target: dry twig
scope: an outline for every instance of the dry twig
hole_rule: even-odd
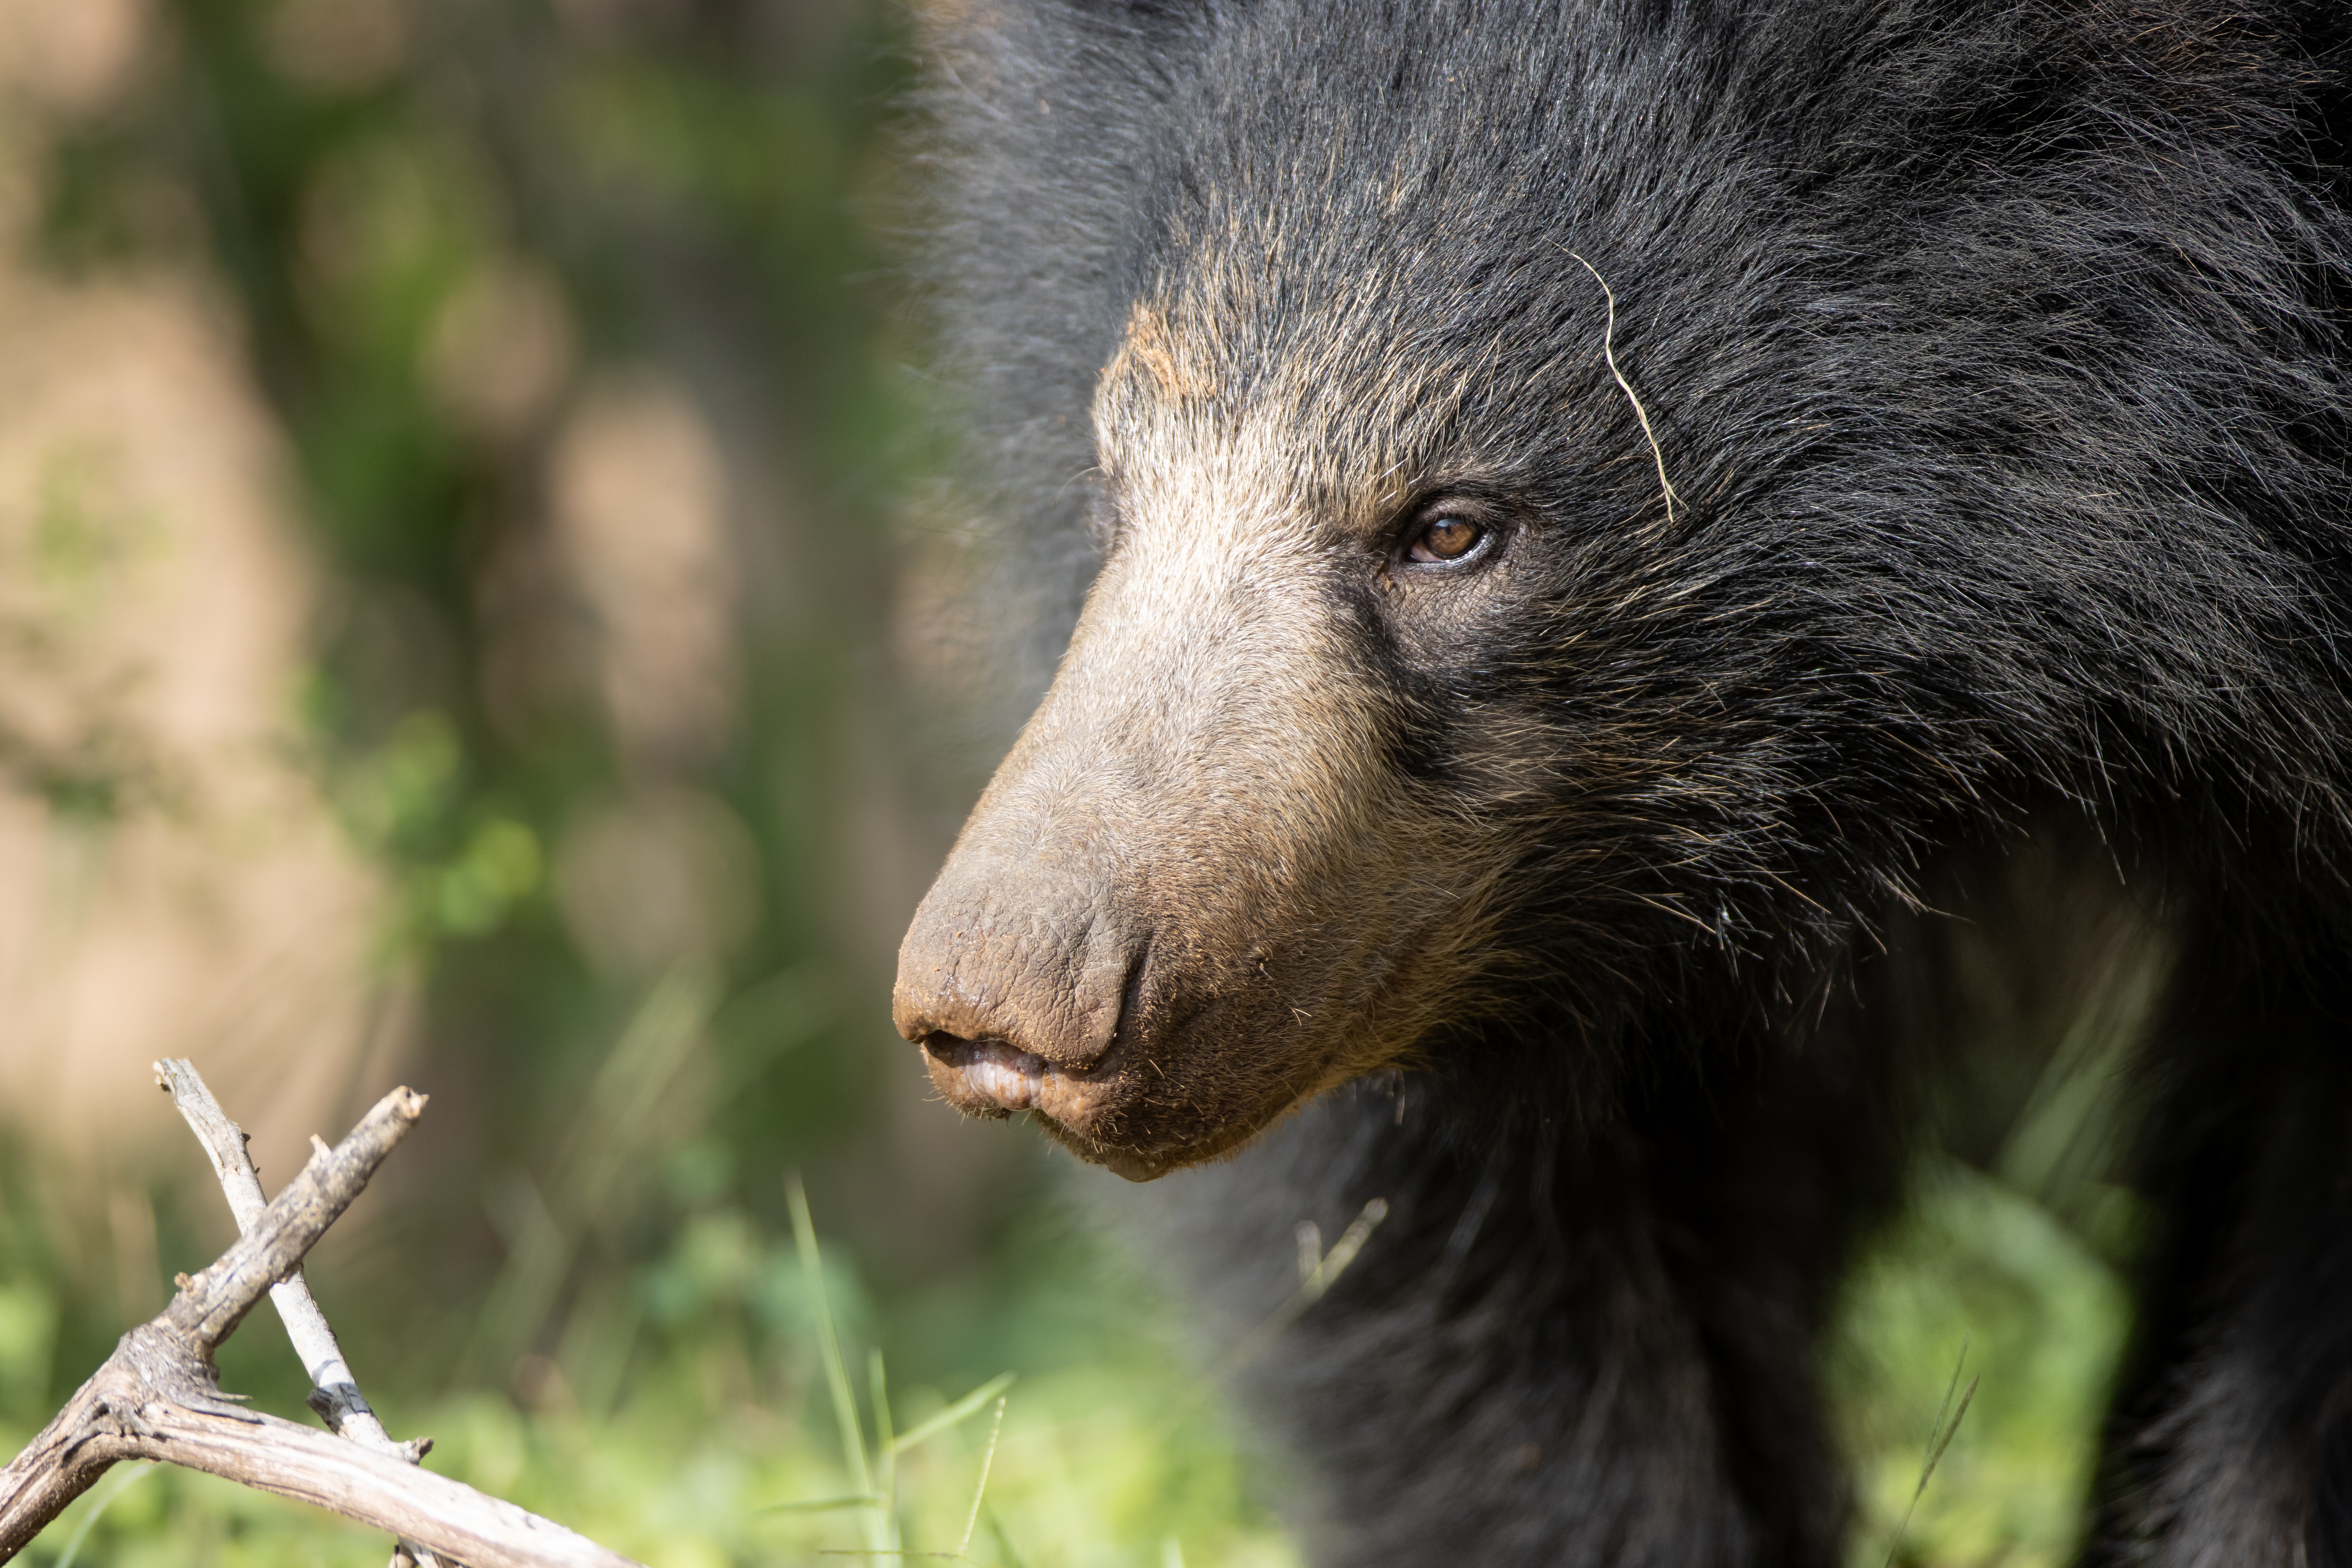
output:
[[[299,1268],[270,1290],[271,1299],[314,1385],[306,1402],[336,1435],[415,1466],[431,1448],[430,1437],[400,1444],[392,1438],[362,1394],[333,1332]],[[221,1109],[191,1060],[171,1058],[153,1064],[159,1086],[172,1093],[178,1109],[211,1160],[240,1232],[250,1234],[261,1221],[268,1203],[241,1128]],[[403,1540],[396,1548],[390,1568],[440,1568],[437,1557],[415,1542]]]
[[[213,1355],[268,1289],[289,1278],[423,1111],[425,1098],[403,1088],[384,1097],[341,1144],[331,1150],[319,1143],[306,1166],[221,1258],[195,1277],[180,1276],[178,1293],[163,1313],[124,1335],[116,1351],[0,1475],[0,1563],[10,1559],[114,1464],[138,1458],[173,1463],[313,1504],[387,1531],[470,1568],[637,1568],[627,1560],[562,1527],[389,1455],[247,1408],[219,1390]]]

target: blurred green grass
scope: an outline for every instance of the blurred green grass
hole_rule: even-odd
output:
[[[1913,1211],[1866,1258],[1851,1281],[1829,1365],[1832,1406],[1853,1458],[1858,1515],[1851,1559],[1857,1568],[1879,1568],[1889,1560],[1922,1565],[2009,1564],[2016,1568],[2052,1568],[2074,1559],[2096,1456],[2097,1436],[2129,1321],[2128,1297],[2117,1272],[2032,1199],[1968,1167],[1937,1159],[1922,1171]],[[1927,1446],[1955,1367],[1978,1392],[1923,1492],[1918,1487]]]
[[[430,1369],[378,1364],[352,1347],[394,1430],[434,1435],[433,1468],[557,1519],[656,1566],[815,1562],[829,1554],[952,1554],[1006,1568],[1183,1563],[1273,1568],[1297,1561],[1275,1517],[1263,1459],[1198,1392],[1197,1373],[1177,1351],[1177,1306],[1154,1298],[1114,1252],[1074,1229],[1033,1238],[1015,1289],[965,1335],[966,1354],[996,1355],[1013,1380],[995,1397],[905,1451],[885,1477],[883,1431],[908,1432],[994,1382],[959,1373],[895,1379],[876,1403],[892,1312],[836,1247],[814,1276],[792,1237],[724,1205],[693,1215],[627,1284],[625,1333],[580,1331],[525,1366],[512,1391],[469,1389],[418,1399]],[[2104,1398],[2129,1315],[2116,1272],[2037,1205],[1990,1177],[1940,1161],[1925,1171],[1915,1212],[1877,1247],[1853,1280],[1830,1356],[1832,1406],[1855,1465],[1854,1564],[2055,1566],[2074,1552]],[[131,1565],[381,1562],[383,1539],[313,1511],[169,1468],[102,1486],[33,1546],[28,1561],[55,1564],[94,1513],[79,1561]],[[0,1382],[16,1442],[70,1370],[51,1364],[55,1304],[21,1278],[0,1295]],[[1962,1352],[1979,1391],[1915,1510],[1910,1506],[1927,1445]],[[855,1412],[866,1474],[847,1457],[827,1371],[836,1370]],[[888,1486],[896,1507],[812,1507]],[[824,1311],[840,1327],[840,1360],[828,1369]],[[894,1309],[919,1326],[919,1303]]]
[[[816,1561],[828,1554],[955,1553],[982,1564],[1109,1564],[1183,1561],[1275,1567],[1296,1561],[1254,1478],[1255,1464],[1179,1362],[1171,1311],[1116,1260],[1072,1231],[1049,1238],[1050,1268],[1031,1268],[1005,1311],[1023,1324],[983,1325],[977,1346],[1023,1364],[1012,1380],[881,1380],[884,1307],[837,1247],[813,1274],[793,1236],[765,1233],[740,1210],[719,1206],[694,1215],[627,1284],[625,1331],[567,1334],[551,1356],[528,1358],[509,1392],[467,1389],[424,1399],[408,1391],[434,1381],[429,1369],[377,1364],[354,1342],[373,1401],[395,1432],[434,1436],[430,1467],[554,1518],[656,1566]],[[384,1539],[332,1517],[171,1468],[124,1468],[82,1500],[28,1551],[28,1562],[55,1564],[79,1538],[79,1561],[122,1564],[382,1563]],[[22,1282],[0,1294],[0,1384],[10,1394],[3,1441],[29,1437],[53,1376],[54,1303]],[[839,1373],[860,1434],[855,1460],[845,1446],[828,1373]],[[958,1420],[924,1431],[954,1401],[991,1392]],[[821,1506],[870,1493],[887,1488],[895,1507]],[[243,1333],[289,1357],[274,1330],[257,1318]],[[257,1349],[248,1342],[228,1362],[232,1387]],[[891,1430],[919,1439],[885,1460]],[[842,1333],[837,1361],[823,1324],[830,1314]]]

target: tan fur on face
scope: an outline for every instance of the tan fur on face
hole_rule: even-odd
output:
[[[1160,311],[1139,306],[1097,397],[1098,450],[1121,523],[1053,689],[992,782],[907,942],[898,999],[899,1026],[912,1039],[1006,1042],[1013,1053],[934,1045],[934,1074],[947,1098],[973,1110],[1039,1110],[1065,1142],[1129,1174],[1147,1175],[1230,1150],[1314,1091],[1398,1059],[1465,995],[1478,965],[1505,849],[1395,773],[1385,754],[1395,696],[1368,669],[1340,605],[1388,569],[1363,534],[1392,477],[1374,474],[1347,503],[1333,505],[1326,464],[1302,463],[1296,406],[1222,407],[1193,393],[1200,380]]]
[[[1162,312],[1140,299],[1133,306],[1119,349],[1102,374],[1105,384],[1122,383],[1139,370],[1149,374],[1158,394],[1169,399],[1213,398],[1217,394],[1214,381],[1180,360]]]

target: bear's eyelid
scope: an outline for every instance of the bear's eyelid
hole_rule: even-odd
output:
[[[1392,537],[1392,560],[1409,568],[1443,571],[1472,566],[1491,557],[1511,524],[1506,510],[1479,497],[1455,493],[1434,495],[1405,510]],[[1456,555],[1447,556],[1433,553],[1425,559],[1415,554],[1433,530],[1446,522],[1460,522],[1476,531],[1475,536]]]

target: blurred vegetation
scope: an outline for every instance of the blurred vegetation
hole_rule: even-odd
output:
[[[52,275],[87,280],[172,268],[209,280],[287,437],[325,606],[299,701],[304,768],[390,890],[375,959],[384,988],[420,998],[403,1077],[434,1094],[434,1111],[312,1280],[395,1433],[436,1436],[435,1465],[659,1565],[810,1562],[818,1552],[957,1552],[985,1564],[1289,1563],[1258,1457],[1199,1399],[1171,1310],[1054,1205],[1032,1140],[943,1131],[892,1050],[885,1000],[896,933],[985,760],[916,753],[928,721],[889,649],[910,485],[927,463],[887,242],[904,163],[887,132],[906,67],[900,19],[862,0],[184,0],[157,8],[131,89],[44,133],[37,252]],[[1830,1363],[1863,1505],[1855,1563],[2055,1564],[2068,1554],[2098,1410],[2126,1321],[2116,1243],[2031,1171],[1937,1161],[1922,1175],[1922,1203],[1857,1276]],[[83,1236],[37,1161],[12,1156],[0,1210],[0,1436],[26,1436],[163,1287]],[[201,1477],[120,1471],[33,1548],[31,1561],[176,1564],[382,1562],[381,1538]],[[208,1258],[225,1233],[215,1194],[173,1184],[154,1190],[152,1275]],[[293,1412],[300,1376],[274,1324],[256,1316],[224,1357],[226,1384]],[[1981,1393],[1906,1527],[1924,1446],[1964,1340]],[[889,1442],[1009,1372],[1011,1387],[892,1458]],[[824,1259],[814,1273],[794,1224],[793,1172],[804,1172]],[[896,1506],[832,1505],[865,1487],[889,1487]]]

